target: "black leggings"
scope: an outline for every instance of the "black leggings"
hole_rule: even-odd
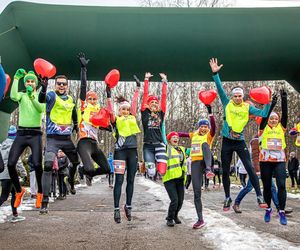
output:
[[[79,141],[77,146],[77,150],[81,158],[82,162],[84,166],[84,174],[86,174],[92,177],[96,176],[97,175],[109,174],[110,172],[110,168],[106,157],[100,148],[99,148],[96,140],[89,138],[84,138]],[[96,162],[99,167],[95,169],[94,162]]]
[[[240,182],[243,187],[247,186],[246,185],[247,174],[243,174],[239,173]]]
[[[191,183],[191,179],[192,181],[191,176],[192,175],[187,175],[187,180],[185,185],[186,189],[188,189]]]
[[[16,208],[14,208],[15,196],[15,189],[12,185],[12,181],[9,179],[3,179],[5,180],[1,180],[1,184],[2,190],[0,198],[0,206],[8,199],[9,195],[10,192],[12,196],[11,199],[11,206],[13,214],[16,215],[18,214]]]
[[[205,172],[206,165],[204,161],[203,160],[199,161],[192,161],[191,172],[193,189],[194,191],[194,202],[196,210],[198,217],[199,220],[203,220],[202,207],[201,193],[201,189],[203,182],[203,175]]]
[[[119,150],[114,152],[114,160],[122,160],[126,162],[127,181],[126,192],[126,206],[131,207],[132,198],[134,189],[134,182],[135,176],[137,169],[137,149],[133,148],[135,149],[127,149]],[[114,206],[115,208],[119,208],[119,203],[121,195],[123,180],[124,182],[124,175],[122,174],[115,174],[114,195]]]
[[[215,176],[213,178],[214,185],[216,185],[216,177],[218,177],[219,186],[221,184],[220,171],[218,170],[219,171],[214,171]]]
[[[29,146],[31,150],[32,154],[32,162],[36,173],[36,177],[38,188],[38,193],[42,193],[42,175],[43,171],[42,166],[42,133],[33,135],[26,134],[28,135],[23,135],[23,132],[25,133],[28,132],[20,131],[18,129],[17,135],[13,143],[9,153],[8,162],[8,168],[10,177],[13,184],[17,193],[21,192],[21,187],[16,167],[16,164],[19,158],[25,149],[25,148]]]
[[[286,194],[286,173],[285,162],[260,162],[261,179],[262,179],[264,189],[263,190],[264,199],[270,209],[272,194],[271,190],[273,173],[274,173],[276,179],[276,183],[278,190],[279,210],[285,210],[287,192]]]
[[[289,171],[289,175],[291,180],[291,184],[293,188],[295,186],[295,182],[297,186],[298,181],[297,180],[297,171]]]
[[[67,188],[65,183],[64,181],[64,177],[67,175],[63,174],[60,174],[59,172],[58,177],[58,184],[59,192],[59,196],[66,196],[67,192]]]
[[[179,216],[178,215],[178,214],[182,206],[184,198],[184,178],[177,178],[168,181],[164,183],[164,185],[171,201],[169,206],[167,220],[172,220]]]
[[[221,157],[223,172],[222,179],[226,198],[230,197],[230,166],[232,159],[233,152],[236,152],[239,157],[241,160],[249,176],[249,178],[256,192],[257,197],[258,196],[262,196],[261,192],[258,178],[254,171],[251,160],[249,152],[246,144],[244,140],[234,140],[223,137],[222,147],[221,152]]]

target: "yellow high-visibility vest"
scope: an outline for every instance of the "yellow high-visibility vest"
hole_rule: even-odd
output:
[[[126,137],[140,133],[140,130],[137,124],[137,122],[135,116],[131,115],[127,115],[129,116],[116,116],[116,125],[118,132],[122,137]]]
[[[247,103],[243,102],[239,105],[236,105],[231,99],[225,109],[225,115],[228,125],[233,131],[237,133],[241,133],[248,122],[249,118],[249,113],[250,105]]]
[[[60,125],[71,125],[72,123],[72,115],[73,109],[75,105],[72,97],[68,95],[68,98],[65,100],[62,99],[56,94],[55,102],[53,107],[50,112],[50,120],[54,123]]]
[[[282,150],[286,148],[286,144],[285,140],[284,129],[283,129],[281,124],[279,123],[277,126],[272,128],[268,125],[265,128],[261,136],[261,142],[262,142],[261,146],[263,149],[272,150]]]

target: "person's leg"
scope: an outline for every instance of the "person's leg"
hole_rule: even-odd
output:
[[[167,168],[167,160],[166,145],[163,143],[159,143],[161,144],[155,144],[155,156],[157,172],[163,175],[166,172]]]
[[[279,208],[282,212],[283,211],[285,210],[286,200],[287,193],[286,192],[286,176],[285,163],[283,162],[279,162],[281,163],[276,163],[275,169],[274,169],[276,181],[276,183],[278,190],[278,194]]]
[[[11,181],[10,180],[11,186],[11,207],[13,216],[18,216],[17,208],[14,207],[14,203],[16,198],[16,193],[15,189],[12,185]]]
[[[119,209],[119,203],[121,195],[122,187],[124,180],[124,174],[117,174],[116,172],[115,176],[114,193],[114,205],[115,209]],[[114,154],[114,160],[117,160],[126,161],[126,154],[121,150],[119,151],[115,151]]]
[[[291,180],[291,187],[294,187],[295,183],[294,180],[294,176],[292,171],[289,171],[289,175]]]
[[[200,161],[194,161],[192,162],[191,171],[192,183],[194,194],[194,202],[198,218],[198,220],[203,220],[202,207],[201,194],[201,190],[203,179],[204,165],[204,161],[203,163]]]
[[[137,169],[137,167],[136,169],[138,159],[137,150],[135,149],[128,149],[126,150],[127,156],[126,162],[127,170],[127,176],[126,195],[126,206],[127,208],[131,208],[132,199],[133,195],[134,187],[134,181]]]
[[[30,189],[31,195],[35,196],[37,193],[37,184],[35,171],[31,171],[30,174]]]
[[[155,173],[156,173],[155,158],[155,149],[153,145],[152,144],[148,144],[144,143],[143,148],[143,154],[146,170],[145,175],[149,177],[154,177]]]
[[[63,196],[63,175],[60,173],[58,173],[58,183],[59,193],[59,197]]]
[[[173,179],[164,183],[164,185],[165,187],[171,202],[170,201],[168,212],[168,214],[166,218],[167,221],[173,221],[175,218],[176,211],[178,206],[178,197],[175,180]]]
[[[1,183],[1,191],[0,202],[0,206],[8,199],[9,195],[10,191],[11,193],[12,184],[11,180],[7,179],[5,179],[0,181]],[[14,204],[12,202],[12,208]]]
[[[181,223],[179,219],[178,218],[178,214],[182,207],[184,199],[184,179],[182,178],[175,180],[176,184],[177,194],[178,200],[178,204],[175,214],[175,222],[176,224],[180,224]]]
[[[13,184],[16,190],[16,192],[20,193],[22,191],[21,186],[19,180],[19,178],[16,167],[16,164],[20,156],[28,145],[26,138],[26,136],[23,136],[17,135],[12,145],[9,153],[7,165],[10,177]]]
[[[208,173],[206,172],[211,172],[212,170],[213,163],[212,159],[213,159],[211,151],[208,143],[203,143],[202,145],[203,159],[205,163],[205,172]]]
[[[279,202],[278,197],[277,189],[273,180],[273,179],[272,177],[271,190],[272,196],[272,200],[275,206],[278,211],[280,210],[279,206]]]
[[[252,184],[250,180],[251,179],[249,179],[246,186],[240,190],[240,191],[235,200],[235,204],[239,205],[243,199],[253,188]]]
[[[242,162],[249,176],[249,178],[255,190],[257,196],[260,197],[262,196],[261,190],[260,189],[259,180],[256,174],[255,173],[254,168],[253,168],[249,152],[246,144],[245,141],[241,141],[235,148],[235,150]]]
[[[188,189],[191,183],[191,175],[187,175],[186,188],[187,189]]]
[[[219,185],[221,184],[221,180],[220,171],[217,171],[217,173]]]
[[[262,178],[263,186],[263,191],[264,199],[268,206],[268,208],[271,208],[271,202],[272,194],[271,189],[272,183],[273,167],[272,163],[266,162],[260,162],[261,180]]]
[[[109,174],[111,170],[110,169],[109,162],[108,164],[107,158],[100,148],[98,146],[96,141],[94,141],[92,145],[92,153],[91,155],[93,160],[98,164],[99,168],[98,167],[95,171],[94,169],[94,175],[92,175],[92,177],[96,175],[100,175]]]
[[[235,143],[233,142],[235,141],[224,138],[223,139],[221,151],[221,157],[223,172],[222,178],[224,189],[225,194],[225,198],[230,198],[230,165],[232,160],[233,150],[231,143]]]
[[[35,171],[37,185],[38,187],[38,193],[42,194],[42,176],[43,172],[42,163],[42,135],[33,135],[35,136],[31,136],[30,140],[28,140],[29,147],[31,148],[32,156],[32,160]]]

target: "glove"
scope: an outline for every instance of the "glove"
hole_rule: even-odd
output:
[[[31,98],[33,97],[33,88],[30,86],[26,86],[26,92],[30,99]]]
[[[272,97],[272,106],[275,106],[277,102],[278,96],[277,98],[277,93],[274,93]]]
[[[91,59],[86,59],[85,54],[81,52],[77,55],[77,57],[80,62],[82,68],[86,68],[90,60]]]
[[[106,89],[107,98],[111,98],[111,89],[107,84]]]
[[[282,88],[280,91],[281,98],[287,98],[287,94],[286,90]]]
[[[212,109],[210,105],[205,105],[207,109],[209,114],[212,114]]]
[[[136,75],[133,75],[134,81],[135,79],[136,85],[137,87],[141,87],[141,85],[140,81]]]
[[[42,77],[39,73],[38,77],[39,81],[42,86],[42,87],[47,88],[48,84],[48,77]]]
[[[26,73],[25,69],[20,68],[20,69],[17,70],[14,76],[14,79],[19,80],[24,77],[27,73]]]

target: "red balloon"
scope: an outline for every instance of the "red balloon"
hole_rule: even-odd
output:
[[[268,104],[270,101],[272,93],[270,88],[266,87],[267,86],[262,86],[257,88],[251,89],[249,94],[251,98],[252,99],[256,102],[262,104]]]
[[[260,125],[261,121],[262,121],[262,117],[256,116],[258,117],[255,117],[256,124],[259,125]]]
[[[98,113],[90,118],[90,122],[95,126],[97,127],[99,126],[105,128],[107,128],[110,124],[110,114],[108,110],[104,108],[101,108]]]
[[[111,70],[108,74],[107,74],[105,78],[105,82],[110,88],[114,88],[118,83],[118,82],[120,79],[120,72],[116,69]]]
[[[8,74],[4,74],[6,75],[6,86],[4,91],[4,95],[5,95],[10,85],[11,81],[11,79],[9,75]]]
[[[34,65],[35,71],[43,77],[51,78],[52,77],[56,74],[56,67],[54,65],[47,61],[41,58],[39,58],[34,61]]]
[[[213,89],[209,90],[205,91],[206,90],[199,91],[199,92],[198,96],[200,101],[204,104],[206,105],[210,105],[215,99],[217,95],[217,92],[214,90]]]

